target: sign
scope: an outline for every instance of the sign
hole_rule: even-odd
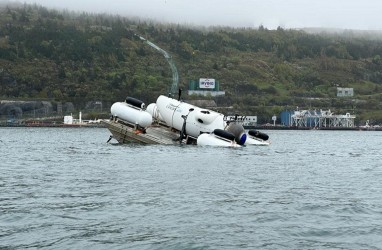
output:
[[[215,87],[215,79],[200,78],[199,81],[199,88],[202,89],[214,89]]]

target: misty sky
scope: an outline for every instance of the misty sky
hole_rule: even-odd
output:
[[[311,27],[368,30],[382,30],[382,0],[263,0],[20,0],[18,2],[37,3],[47,7],[62,8],[97,13],[105,13],[118,14],[122,16],[148,18],[156,21],[202,26],[257,27],[261,25],[273,30],[279,26],[285,28],[300,28]]]

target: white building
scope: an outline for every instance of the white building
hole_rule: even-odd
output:
[[[337,87],[337,97],[350,97],[354,96],[354,92],[353,88],[345,88]]]
[[[227,116],[227,121],[234,121],[235,119],[236,118],[238,122],[239,122],[244,126],[257,126],[257,116],[236,116],[238,117],[232,116]]]

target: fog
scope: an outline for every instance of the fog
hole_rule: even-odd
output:
[[[90,0],[26,0],[22,3],[36,3],[51,8],[64,9],[97,13],[117,14],[128,17],[138,17],[144,19],[149,19],[161,22],[202,26],[257,27],[261,25],[272,30],[279,26],[285,28],[332,28],[362,30],[382,30],[382,16],[379,12],[382,8],[382,0],[368,0],[364,1],[354,0],[323,0],[317,1],[305,0],[211,0]]]

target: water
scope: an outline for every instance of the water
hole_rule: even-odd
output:
[[[109,134],[106,128],[0,128],[0,249],[155,249],[321,249],[382,249],[382,132],[362,131],[266,131],[272,139],[272,145],[268,147],[248,147],[237,149],[188,146],[149,146],[106,144]]]

